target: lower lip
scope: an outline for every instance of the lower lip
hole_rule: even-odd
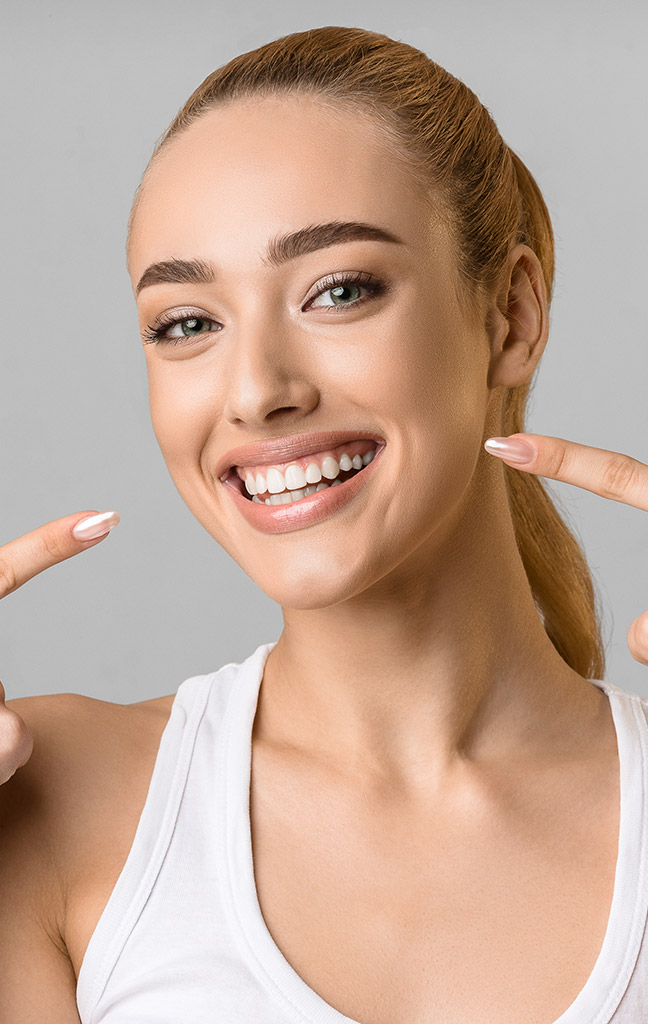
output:
[[[251,526],[264,533],[282,533],[300,529],[317,524],[346,505],[363,487],[369,480],[385,446],[377,448],[376,454],[370,463],[360,471],[341,484],[321,490],[288,505],[268,505],[245,498],[234,484],[226,481],[225,485],[234,502]]]

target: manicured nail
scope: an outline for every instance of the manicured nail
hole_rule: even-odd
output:
[[[495,437],[485,441],[484,446],[487,451],[492,454],[508,461],[518,464],[524,464],[530,462],[534,458],[535,454],[534,450],[529,443],[518,439]]]
[[[103,513],[88,517],[78,522],[72,530],[73,535],[76,539],[83,540],[95,539],[106,534],[121,521],[119,515],[115,510]]]

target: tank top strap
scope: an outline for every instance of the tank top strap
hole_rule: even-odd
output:
[[[91,1013],[101,995],[111,971],[154,886],[174,829],[188,775],[199,725],[203,717],[211,689],[218,672],[190,677],[181,683],[175,695],[168,721],[162,734],[145,802],[127,859],[87,947],[77,981],[77,1003],[83,1020],[91,1020]]]

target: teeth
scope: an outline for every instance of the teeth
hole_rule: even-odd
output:
[[[248,471],[245,480],[245,488],[253,501],[270,505],[288,504],[330,486],[338,486],[343,482],[337,478],[340,472],[347,472],[351,469],[359,470],[370,463],[376,455],[376,449],[372,449],[362,456],[356,454],[352,459],[346,452],[341,455],[339,462],[332,456],[325,456],[320,467],[316,462],[309,463],[305,471],[297,464],[289,464],[284,473],[274,467],[268,467],[267,478],[261,473],[254,474]],[[269,497],[262,499],[257,495],[269,492]],[[322,476],[331,483],[323,482]]]
[[[284,492],[282,493],[275,493],[271,494],[270,501],[273,505],[287,504],[291,502],[291,496],[290,492]]]
[[[323,489],[328,489],[329,486],[339,485],[341,481],[337,481],[332,484],[320,483],[317,487],[313,486],[292,491],[288,491],[281,494],[273,494],[264,500],[266,505],[276,505],[293,503],[310,494]],[[259,503],[263,503],[257,496],[253,496],[252,500]]]
[[[331,456],[326,456],[322,461],[321,469],[322,473],[322,476],[330,480],[334,479],[339,474],[340,470],[339,464],[335,458]]]
[[[306,487],[308,481],[303,469],[298,464],[290,464],[285,471],[285,486],[292,491]]]
[[[305,477],[307,484],[316,484],[320,482],[322,478],[322,473],[318,464],[313,462],[306,467]]]
[[[286,486],[283,474],[275,468],[269,468],[267,475],[267,488],[271,495],[279,494],[285,490]]]

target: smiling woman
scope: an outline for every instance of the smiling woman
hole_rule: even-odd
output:
[[[159,141],[137,191],[129,223],[127,256],[146,357],[152,425],[174,484],[197,521],[283,610],[280,639],[213,673],[184,680],[175,695],[133,706],[10,702],[40,739],[46,755],[31,758],[2,790],[8,831],[3,864],[17,866],[27,837],[39,839],[31,873],[38,894],[32,970],[55,978],[57,1006],[46,1019],[69,1022],[73,992],[82,1024],[224,1020],[332,1024],[478,1024],[634,1024],[648,1016],[648,961],[641,947],[647,912],[648,703],[606,681],[595,594],[585,557],[535,473],[553,473],[541,438],[531,439],[532,462],[505,467],[483,449],[486,438],[523,432],[526,398],[547,341],[553,274],[552,223],[537,185],[472,91],[419,50],[379,34],[355,28],[326,27],[283,37],[233,59],[200,84]],[[4,966],[14,1020],[25,1008],[18,954]],[[17,896],[4,926],[9,937],[24,906]],[[30,993],[33,1019],[46,1011]]]

